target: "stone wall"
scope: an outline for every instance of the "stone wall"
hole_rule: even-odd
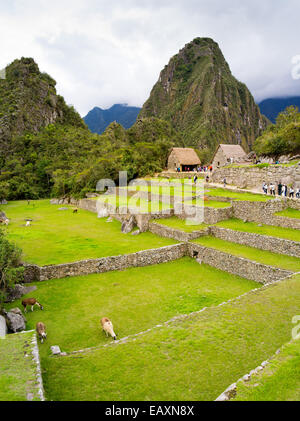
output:
[[[293,241],[279,238],[251,233],[236,231],[228,229],[217,227],[210,227],[209,230],[210,234],[214,236],[223,240],[248,246],[277,253],[296,257],[300,257],[300,242]]]
[[[233,207],[221,208],[216,208],[204,207],[204,218],[203,223],[210,225],[211,224],[215,224],[233,217]],[[183,206],[176,206],[175,211],[175,215],[182,219],[193,218],[196,214],[196,206],[190,205],[185,205]]]
[[[43,281],[54,279],[58,279],[66,277],[86,275],[96,273],[101,273],[118,270],[123,270],[132,267],[140,267],[163,263],[179,259],[187,255],[186,244],[182,243],[157,249],[146,250],[128,255],[124,255],[87,260],[66,264],[39,267],[37,272],[37,266],[33,266],[33,270],[28,264],[25,269],[25,278],[26,282]],[[30,275],[34,276],[30,279]]]
[[[244,258],[231,255],[212,248],[208,248],[198,244],[191,243],[187,243],[190,257],[199,259],[203,263],[207,264],[223,271],[249,279],[263,284],[270,283],[280,280],[292,275],[291,271],[284,270],[261,264]]]
[[[150,223],[149,228],[150,232],[151,232],[162,237],[175,239],[175,240],[183,242],[187,242],[194,239],[207,235],[208,235],[209,229],[207,229],[191,232],[189,233],[176,229],[157,223]]]
[[[287,167],[278,165],[263,168],[247,166],[243,167],[225,167],[214,170],[212,177],[212,181],[216,183],[222,183],[223,179],[226,178],[228,184],[234,185],[240,188],[257,188],[261,189],[263,182],[269,183],[273,182],[276,183],[280,181],[288,185],[293,184],[296,186],[300,187],[300,166],[296,165]]]
[[[265,202],[258,202],[236,201],[232,202],[233,209],[233,213],[234,217],[239,219],[246,220],[250,222],[255,222],[262,223],[268,225],[278,226],[287,228],[300,229],[300,219],[283,217],[274,215],[275,213],[280,212],[288,207],[290,203],[288,203],[279,199],[277,200],[272,200]]]

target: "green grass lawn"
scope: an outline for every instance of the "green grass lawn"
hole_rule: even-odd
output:
[[[300,292],[300,275],[293,278],[249,294],[236,301],[217,307],[209,308],[200,314],[150,332],[126,344],[106,348],[90,353],[61,358],[43,358],[44,384],[49,400],[122,400],[161,401],[180,400],[194,401],[214,400],[230,385],[274,354],[278,348],[291,339],[292,317],[299,312]]]
[[[204,206],[207,207],[219,209],[220,208],[226,208],[231,207],[231,203],[229,202],[224,202],[212,200],[211,200],[206,201],[205,199],[204,204]],[[184,201],[185,204],[189,205],[197,205],[197,199],[196,199],[188,201]]]
[[[266,202],[264,201],[272,200],[272,197],[263,195],[264,194],[257,194],[245,192],[235,192],[228,189],[218,188],[210,188],[206,191],[206,195],[213,197],[215,196],[224,197],[225,197],[239,201],[257,201]]]
[[[150,212],[153,213],[158,213],[173,208],[173,205],[164,203],[159,201],[148,201],[128,195],[127,197],[123,196],[116,195],[103,195],[91,200],[99,200],[103,202],[111,205],[115,205],[116,208],[127,206],[131,211],[136,211],[137,213],[141,213],[146,214]]]
[[[268,251],[260,250],[255,248],[226,241],[210,236],[206,236],[192,241],[201,245],[219,250],[230,254],[248,259],[267,265],[279,268],[296,272],[300,272],[300,259],[296,257],[273,253]]]
[[[266,368],[264,371],[254,376],[251,381],[246,383],[242,382],[238,382],[237,395],[233,400],[238,401],[300,401],[300,340],[285,345],[281,350],[281,353],[274,358]]]
[[[293,218],[300,219],[300,210],[289,208],[281,212],[275,214],[275,215],[280,216],[291,218]]]
[[[78,214],[73,214],[71,210],[59,211],[62,206],[50,205],[49,199],[40,201],[32,201],[29,206],[26,202],[11,202],[5,207],[5,211],[11,222],[7,229],[9,239],[14,242],[22,248],[25,262],[34,263],[42,266],[47,265],[73,262],[79,260],[97,258],[132,253],[146,249],[157,248],[177,243],[174,241],[156,236],[149,232],[143,233],[138,236],[126,235],[121,233],[121,223],[115,220],[108,224],[105,219],[99,219],[95,213],[79,210]],[[33,218],[32,227],[24,227],[26,218]]]
[[[27,329],[33,329],[38,321],[42,321],[47,325],[48,336],[47,341],[39,347],[43,356],[48,356],[50,345],[59,345],[63,351],[70,351],[103,344],[110,342],[100,328],[100,318],[109,317],[113,322],[116,333],[120,338],[148,329],[159,323],[164,322],[177,315],[188,313],[220,303],[257,287],[257,283],[234,276],[205,265],[201,266],[194,260],[187,257],[173,262],[141,268],[133,268],[125,270],[87,276],[48,281],[36,284],[37,290],[29,295],[38,299],[44,306],[44,311],[38,310],[27,314]],[[20,306],[20,300],[6,307]]]
[[[183,220],[175,216],[172,217],[164,219],[155,219],[150,222],[161,224],[171,228],[180,230],[184,232],[190,233],[196,231],[203,230],[209,227],[208,226],[208,225],[203,224],[197,225],[188,225],[186,220]]]
[[[39,400],[38,390],[35,386],[36,382],[36,367],[31,354],[33,346],[31,343],[33,336],[33,332],[28,332],[24,334],[7,335],[5,339],[0,339],[0,401],[27,401],[27,393],[33,393],[33,400]],[[28,353],[28,357],[24,356]]]
[[[263,235],[276,237],[300,242],[300,231],[288,228],[284,228],[280,227],[265,225],[253,222],[246,222],[246,223],[239,219],[230,219],[216,224],[216,226],[223,228],[231,229],[237,231],[253,233]]]

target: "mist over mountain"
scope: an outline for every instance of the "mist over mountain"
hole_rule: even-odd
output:
[[[94,133],[102,134],[105,130],[112,122],[116,122],[122,125],[125,129],[129,129],[135,123],[141,108],[128,106],[127,104],[115,104],[110,108],[105,110],[98,107],[93,108],[84,118],[85,123],[86,123],[90,130]]]
[[[297,97],[275,98],[269,98],[264,100],[258,104],[261,112],[264,115],[272,122],[275,123],[277,117],[280,112],[284,111],[287,107],[292,106],[297,106],[300,110],[300,96],[295,96]]]

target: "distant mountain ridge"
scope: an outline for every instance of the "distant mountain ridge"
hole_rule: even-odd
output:
[[[94,133],[102,134],[106,129],[112,122],[116,122],[122,125],[125,129],[129,129],[135,123],[141,108],[128,106],[127,104],[114,104],[111,108],[107,109],[102,109],[99,107],[95,107],[83,118],[88,127]]]
[[[276,122],[276,119],[279,113],[285,110],[288,106],[292,106],[292,105],[296,106],[300,108],[300,96],[295,96],[297,97],[274,98],[269,98],[264,100],[258,104],[262,114],[266,116],[268,119],[274,123]]]

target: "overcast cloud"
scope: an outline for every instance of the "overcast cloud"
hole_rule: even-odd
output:
[[[300,54],[300,0],[112,0],[5,0],[0,0],[0,39],[1,45],[0,68],[4,67],[13,60],[22,56],[34,58],[42,71],[46,71],[56,79],[58,92],[84,116],[94,106],[106,108],[117,102],[141,106],[149,96],[152,87],[157,80],[161,70],[174,54],[187,43],[196,37],[211,37],[219,44],[234,75],[248,86],[257,101],[272,96],[300,95],[300,79],[292,79],[292,58]]]

